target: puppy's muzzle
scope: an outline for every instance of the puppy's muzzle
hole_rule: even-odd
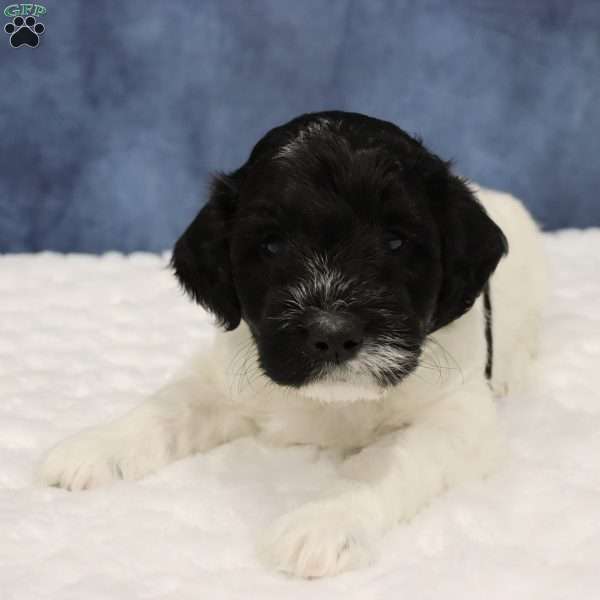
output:
[[[359,351],[363,343],[363,327],[357,318],[351,315],[315,309],[308,312],[303,321],[303,328],[306,333],[306,350],[315,361],[340,364],[353,358]]]

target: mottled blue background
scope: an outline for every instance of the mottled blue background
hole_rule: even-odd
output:
[[[299,113],[330,108],[359,111],[394,121],[410,132],[420,134],[433,150],[455,160],[458,171],[486,185],[509,190],[523,198],[546,228],[600,225],[600,169],[600,3],[596,0],[421,0],[330,0],[78,1],[47,1],[46,33],[38,48],[11,48],[2,29],[0,41],[0,251],[88,251],[158,249],[168,248],[204,200],[208,172],[239,166],[261,133]]]

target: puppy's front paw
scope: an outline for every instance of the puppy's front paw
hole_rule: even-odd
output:
[[[89,489],[107,484],[116,479],[134,479],[134,472],[127,463],[126,448],[124,441],[114,434],[104,429],[99,428],[83,432],[65,440],[52,448],[40,465],[38,475],[40,480],[47,485],[61,487],[72,491]]]
[[[334,502],[315,502],[304,506],[278,519],[265,535],[259,548],[259,553],[265,561],[276,569],[299,577],[314,578],[332,575],[368,564],[371,558],[367,531],[351,513],[351,509]]]

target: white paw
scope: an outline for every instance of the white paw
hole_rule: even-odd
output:
[[[265,535],[259,548],[260,555],[266,562],[276,569],[299,577],[312,578],[328,576],[363,566],[372,561],[367,531],[351,513],[352,508],[339,503],[322,501],[309,504],[278,519]]]
[[[106,429],[98,428],[85,431],[63,441],[50,450],[40,466],[38,475],[41,481],[47,485],[61,487],[72,491],[89,489],[103,485],[119,479],[136,479],[138,470],[128,455],[126,445],[123,439]]]

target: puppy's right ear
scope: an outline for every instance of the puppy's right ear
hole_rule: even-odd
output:
[[[241,178],[241,169],[229,175],[218,175],[213,178],[209,200],[176,243],[171,260],[171,265],[179,282],[192,299],[214,314],[226,330],[235,329],[239,324],[241,317],[240,305],[233,280],[229,247],[230,235],[239,193]]]

